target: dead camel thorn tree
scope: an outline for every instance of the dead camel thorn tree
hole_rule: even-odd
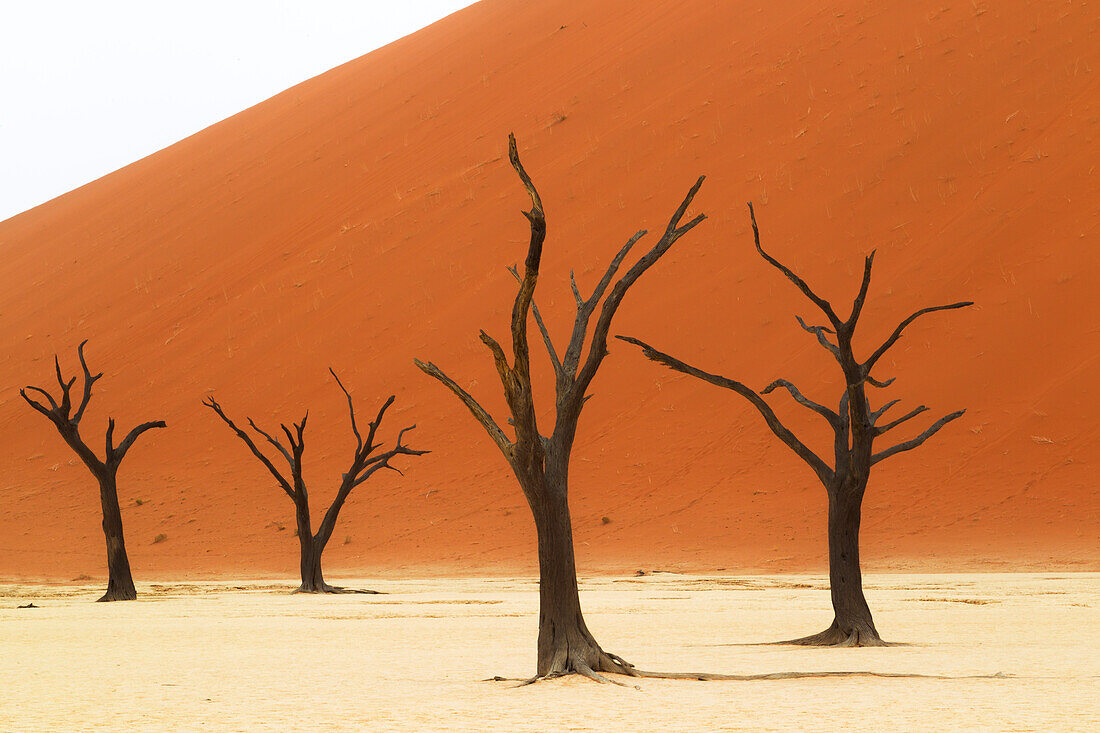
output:
[[[471,395],[432,363],[414,362],[422,371],[441,382],[462,401],[496,444],[512,468],[531,509],[536,526],[540,577],[540,614],[536,676],[529,681],[575,673],[603,682],[609,681],[599,673],[645,675],[620,658],[603,650],[587,628],[580,607],[567,488],[570,456],[587,390],[607,353],[607,339],[611,322],[628,289],[681,237],[705,219],[702,213],[681,226],[681,221],[705,178],[700,177],[687,193],[658,242],[616,282],[605,299],[590,338],[586,357],[582,359],[591,317],[633,245],[647,233],[643,229],[632,236],[613,259],[589,298],[583,298],[571,274],[576,313],[572,332],[564,353],[558,351],[533,300],[546,232],[546,218],[541,198],[519,158],[514,137],[509,135],[509,159],[532,203],[531,211],[523,211],[530,224],[530,240],[523,274],[513,270],[520,283],[511,314],[512,364],[497,341],[482,330],[479,337],[492,354],[505,394],[515,438],[511,440],[487,411]],[[528,338],[528,312],[532,310],[556,377],[556,420],[548,437],[539,432],[531,383]]]
[[[288,477],[277,469],[246,432],[239,428],[223,411],[221,405],[210,396],[202,403],[212,409],[247,446],[256,458],[264,465],[295,504],[298,535],[301,553],[300,559],[301,585],[295,593],[371,593],[375,591],[347,589],[327,584],[322,574],[321,556],[331,537],[339,514],[352,490],[369,479],[373,474],[382,469],[389,469],[401,474],[400,470],[390,465],[389,461],[398,455],[420,456],[429,452],[405,447],[401,442],[405,433],[414,429],[415,424],[399,431],[395,447],[381,453],[373,454],[382,444],[373,442],[385,413],[396,399],[391,395],[380,408],[364,439],[358,428],[352,398],[331,367],[330,372],[347,399],[352,431],[357,441],[350,468],[343,475],[336,495],[315,534],[312,530],[308,493],[302,470],[302,458],[304,451],[304,434],[309,412],[297,423],[292,423],[292,428],[284,424],[280,426],[288,442],[289,449],[275,437],[260,428],[248,417],[249,426],[275,448],[286,461],[290,470]]]
[[[923,405],[890,422],[880,424],[880,419],[899,400],[892,400],[872,411],[865,386],[885,388],[895,380],[877,381],[870,373],[887,350],[897,342],[905,328],[923,314],[971,306],[972,301],[922,308],[903,320],[888,338],[862,363],[854,355],[852,341],[867,295],[875,252],[866,257],[862,282],[848,318],[842,321],[829,302],[818,296],[802,278],[763,250],[752,204],[748,205],[757,252],[796,286],[826,317],[830,325],[809,325],[797,316],[799,326],[816,337],[819,344],[835,358],[847,383],[836,412],[805,397],[790,381],[778,378],[761,391],[764,396],[781,387],[787,390],[795,401],[825,419],[834,432],[834,464],[830,466],[782,424],[768,404],[755,391],[740,382],[700,370],[662,352],[637,339],[623,336],[617,337],[641,347],[647,358],[744,396],[761,413],[772,432],[809,465],[825,488],[828,498],[828,536],[831,598],[835,616],[832,625],[822,633],[781,643],[828,646],[880,646],[885,644],[877,631],[862,588],[858,538],[862,503],[872,467],[886,458],[916,448],[950,422],[964,415],[964,410],[944,416],[914,438],[877,451],[873,445],[880,436],[929,409]]]
[[[79,426],[92,395],[92,386],[103,374],[91,375],[84,356],[85,339],[78,347],[78,354],[83,373],[83,393],[76,411],[72,413],[71,390],[77,379],[64,380],[58,358],[55,354],[55,371],[60,390],[60,399],[56,400],[47,390],[29,385],[19,392],[30,406],[50,419],[64,440],[90,470],[99,483],[102,515],[102,525],[106,541],[109,577],[107,591],[98,601],[134,600],[137,596],[125,546],[122,521],[117,492],[117,473],[122,461],[139,436],[150,429],[167,427],[164,421],[145,422],[131,430],[116,448],[113,441],[115,422],[112,417],[108,421],[105,442],[105,457],[101,461],[80,435]],[[29,396],[28,391],[40,393],[49,404],[49,408]]]

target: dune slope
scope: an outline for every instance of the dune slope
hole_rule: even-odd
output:
[[[123,467],[120,490],[135,574],[296,573],[293,508],[262,468],[199,401],[213,393],[229,413],[273,428],[311,411],[306,456],[316,514],[331,496],[353,446],[343,397],[326,371],[332,365],[352,390],[364,422],[388,394],[397,394],[382,433],[416,422],[410,443],[434,451],[360,487],[347,505],[326,558],[329,569],[533,569],[533,525],[502,458],[457,400],[413,367],[413,356],[436,362],[500,416],[504,402],[478,328],[503,337],[515,286],[505,267],[523,259],[526,199],[504,156],[510,130],[545,200],[550,228],[537,300],[559,340],[571,324],[570,268],[587,291],[618,247],[639,227],[659,231],[697,174],[709,176],[692,212],[710,216],[629,292],[615,326],[696,364],[759,387],[785,376],[821,402],[839,398],[836,367],[793,317],[815,317],[811,304],[753,252],[744,201],[755,201],[765,245],[842,308],[856,291],[864,254],[879,251],[859,348],[872,349],[909,313],[923,306],[972,298],[977,307],[918,320],[880,365],[878,377],[899,377],[882,396],[931,407],[930,419],[965,406],[968,413],[918,450],[879,464],[864,507],[864,562],[876,568],[1041,567],[1096,568],[1100,328],[1095,315],[1100,209],[1096,181],[1100,53],[1097,13],[1084,3],[895,3],[848,0],[767,6],[738,2],[486,0],[409,37],[327,73],[84,187],[0,224],[0,432],[7,446],[0,459],[0,575],[64,577],[104,572],[94,483],[46,422],[21,403],[17,386],[51,382],[53,352],[73,371],[77,342],[88,337],[91,366],[106,371],[84,423],[90,444],[99,445],[108,414],[128,425],[162,417],[170,428],[144,437]],[[647,363],[634,348],[618,343],[595,382],[572,465],[573,516],[581,568],[794,569],[824,567],[824,491],[743,399]],[[780,415],[822,452],[829,445],[814,415],[773,394]],[[544,355],[537,355],[546,408],[553,402]]]

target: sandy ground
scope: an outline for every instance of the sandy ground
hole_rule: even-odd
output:
[[[586,580],[582,590],[588,623],[604,646],[649,669],[743,673],[799,671],[866,671],[937,676],[887,678],[862,676],[751,682],[639,681],[636,690],[569,678],[516,689],[510,683],[485,681],[490,676],[522,677],[533,672],[537,591],[534,579],[428,579],[347,582],[384,591],[386,595],[318,597],[289,596],[286,585],[263,582],[139,585],[139,602],[96,605],[97,587],[0,585],[0,729],[8,731],[71,730],[655,730],[1096,730],[1100,722],[1097,694],[1100,675],[1100,574],[877,575],[869,578],[869,597],[884,635],[906,645],[880,649],[813,649],[750,645],[817,630],[827,624],[827,588],[820,576],[709,577],[663,574]],[[32,600],[40,609],[15,608]]]

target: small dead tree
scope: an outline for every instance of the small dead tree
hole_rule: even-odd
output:
[[[601,672],[635,675],[643,674],[617,656],[603,651],[587,628],[580,608],[567,489],[570,456],[587,390],[607,353],[607,339],[611,321],[628,289],[681,237],[705,219],[702,213],[682,226],[681,221],[705,178],[700,177],[681,203],[658,242],[615,283],[603,304],[582,361],[591,317],[633,245],[646,234],[645,229],[634,234],[618,252],[588,298],[583,298],[571,274],[571,284],[577,309],[573,329],[564,353],[557,351],[538,309],[533,303],[546,231],[546,220],[541,198],[519,158],[514,137],[509,135],[509,158],[531,201],[532,210],[523,212],[530,224],[530,240],[522,278],[516,268],[510,268],[520,284],[511,312],[512,364],[498,342],[482,330],[479,337],[492,354],[505,394],[516,438],[510,439],[487,411],[471,395],[432,363],[414,362],[422,371],[441,382],[462,401],[500,449],[516,476],[532,512],[536,526],[540,577],[540,616],[536,676],[531,681],[575,672],[605,682]],[[556,377],[556,420],[549,438],[538,431],[531,381],[528,339],[528,312],[532,310]]]
[[[872,411],[865,386],[885,388],[895,380],[877,381],[870,373],[888,349],[897,342],[905,328],[923,314],[971,306],[972,301],[922,308],[903,320],[886,341],[861,363],[854,355],[852,341],[868,290],[875,252],[866,257],[862,283],[848,318],[842,321],[829,302],[815,294],[805,281],[762,249],[752,203],[748,204],[757,252],[771,265],[784,274],[826,317],[830,325],[809,325],[796,315],[800,327],[814,335],[819,344],[835,358],[847,383],[836,411],[807,398],[788,380],[778,378],[761,391],[764,396],[779,388],[786,389],[797,403],[823,417],[834,432],[834,464],[830,467],[779,420],[769,405],[755,391],[740,382],[695,368],[632,337],[616,337],[639,346],[648,359],[742,395],[761,413],[772,432],[809,465],[826,489],[828,500],[828,536],[831,598],[835,616],[832,625],[824,632],[783,643],[829,646],[878,646],[884,644],[874,624],[862,587],[858,539],[862,503],[872,467],[889,457],[916,448],[950,422],[962,416],[965,411],[954,412],[938,420],[917,436],[876,452],[874,444],[879,437],[929,409],[923,405],[888,423],[879,421],[898,400],[892,400]]]
[[[330,372],[347,399],[352,431],[357,442],[350,467],[343,475],[336,495],[324,516],[316,532],[312,531],[308,492],[302,470],[302,458],[304,451],[304,434],[309,411],[299,422],[280,426],[288,442],[289,448],[273,435],[259,428],[251,418],[247,419],[250,427],[270,444],[288,463],[289,475],[280,471],[257,446],[250,435],[236,425],[224,412],[220,404],[210,396],[202,403],[212,409],[247,446],[255,457],[263,464],[294,503],[296,510],[297,533],[300,545],[301,586],[294,592],[301,593],[371,593],[329,585],[324,580],[321,561],[323,551],[331,538],[339,514],[352,490],[366,481],[379,470],[388,469],[403,475],[400,470],[390,465],[389,461],[399,455],[419,456],[430,452],[408,448],[402,444],[403,435],[416,426],[405,427],[399,433],[394,447],[387,451],[375,454],[382,444],[374,441],[386,411],[396,400],[391,395],[380,408],[374,421],[369,423],[365,441],[358,428],[352,398],[331,367]]]
[[[137,594],[132,577],[124,540],[123,527],[117,492],[117,473],[123,459],[140,435],[150,429],[167,427],[164,421],[146,422],[132,429],[116,448],[113,441],[115,421],[109,417],[105,441],[105,457],[101,461],[80,435],[79,426],[92,395],[92,386],[103,374],[91,375],[84,354],[85,340],[78,346],[78,354],[83,374],[83,393],[74,413],[71,392],[77,377],[65,381],[58,358],[55,354],[55,371],[60,390],[60,398],[56,399],[44,388],[28,386],[20,390],[21,397],[34,409],[50,419],[63,439],[94,475],[99,484],[102,515],[102,526],[106,541],[109,576],[107,591],[98,601],[134,600]],[[48,403],[49,407],[29,396],[28,391],[42,395]]]

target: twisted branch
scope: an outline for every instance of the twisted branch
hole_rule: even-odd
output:
[[[786,388],[794,400],[805,407],[810,409],[825,418],[834,429],[838,429],[841,423],[840,416],[828,408],[809,399],[803,396],[801,392],[790,382],[784,379],[777,379],[760,392],[765,395],[770,393],[778,387]]]

